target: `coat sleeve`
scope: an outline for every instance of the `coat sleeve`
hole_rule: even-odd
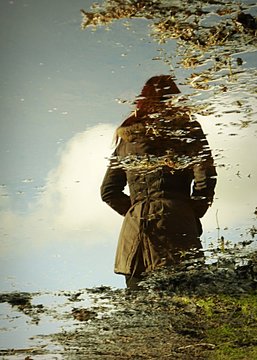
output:
[[[124,189],[127,183],[126,173],[122,167],[112,166],[112,160],[111,160],[103,180],[100,191],[101,191],[101,196],[102,200],[108,204],[112,208],[121,215],[125,216],[125,215],[131,206],[131,201],[129,196],[124,193]]]
[[[201,144],[199,148],[202,161],[194,165],[193,170],[194,178],[193,183],[193,187],[191,196],[192,200],[192,205],[195,213],[198,218],[203,217],[206,212],[211,204],[213,200],[216,183],[216,179],[217,175],[212,156],[210,148],[206,138],[199,124],[196,122],[198,124],[197,129],[195,135],[200,144]]]
[[[191,196],[192,202],[192,206],[194,210],[196,217],[200,218],[203,217],[212,203],[214,195],[214,191],[216,183],[216,172],[214,167],[206,167],[199,165],[194,165],[194,177],[193,190]]]

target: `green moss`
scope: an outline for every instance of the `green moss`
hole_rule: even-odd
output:
[[[215,345],[215,349],[208,354],[208,359],[219,360],[242,360],[253,360],[257,359],[257,298],[256,293],[252,295],[244,295],[239,297],[219,296],[198,299],[195,304],[201,309],[201,314],[206,320],[204,340],[207,342]]]
[[[204,310],[206,316],[211,317],[213,314],[213,310],[215,306],[214,298],[212,297],[207,297],[209,298],[205,298],[199,299],[197,300],[196,305]]]
[[[208,360],[256,360],[257,358],[257,347],[245,348],[234,348],[228,345],[228,346],[224,345],[221,349],[217,349],[209,355]]]

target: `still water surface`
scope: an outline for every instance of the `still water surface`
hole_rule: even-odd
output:
[[[140,18],[120,20],[106,27],[88,28],[83,32],[80,27],[81,19],[80,8],[89,9],[93,1],[86,0],[64,1],[6,0],[1,2],[1,39],[2,55],[0,156],[2,167],[0,185],[1,291],[24,290],[28,291],[70,289],[97,286],[103,284],[119,287],[124,287],[123,277],[113,275],[113,263],[117,239],[122,218],[100,201],[99,188],[106,168],[107,158],[112,152],[112,141],[114,130],[132,109],[130,102],[138,95],[145,81],[153,75],[173,73],[183,94],[188,96],[195,91],[185,80],[194,70],[180,67],[176,56],[177,40],[170,40],[161,44],[148,34],[152,20]],[[226,80],[230,91],[217,95],[202,91],[192,101],[198,105],[209,100],[215,108],[208,116],[196,115],[207,136],[217,166],[218,178],[214,203],[203,220],[204,231],[202,242],[207,247],[221,236],[234,243],[252,237],[249,231],[256,223],[256,108],[256,51],[253,46],[232,56],[233,66],[241,59],[240,70],[242,74]],[[255,14],[257,8],[253,6],[250,10]]]

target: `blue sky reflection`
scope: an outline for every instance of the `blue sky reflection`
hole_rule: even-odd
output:
[[[160,46],[147,35],[148,20],[131,19],[129,29],[120,21],[111,26],[109,32],[102,28],[95,31],[80,31],[81,18],[79,8],[88,8],[93,1],[76,0],[72,1],[8,0],[1,2],[1,69],[1,122],[0,143],[1,175],[0,182],[1,290],[73,289],[101,285],[124,286],[123,278],[113,274],[113,261],[119,229],[122,219],[100,201],[99,188],[111,148],[112,136],[115,128],[130,111],[129,104],[120,105],[118,99],[133,99],[139,92],[145,80],[155,74],[166,73],[170,70],[168,65],[152,59],[158,55],[158,48],[175,49],[175,41]],[[251,160],[256,148],[256,127],[240,129],[236,136],[229,136],[231,116],[227,113],[222,119],[223,124],[228,124],[220,133],[217,124],[222,120],[215,118],[199,118],[215,154],[219,155],[222,148],[222,157],[217,161],[220,165],[216,200],[203,222],[205,230],[203,240],[206,244],[217,237],[216,215],[218,210],[220,223],[226,237],[235,241],[253,224],[256,194],[256,167]],[[181,69],[175,70],[178,81],[186,76]],[[249,56],[249,67],[256,66],[256,56]],[[251,101],[256,108],[256,98]],[[233,114],[233,121],[237,120]]]

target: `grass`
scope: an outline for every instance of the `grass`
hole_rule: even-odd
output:
[[[237,297],[225,296],[226,295],[198,299],[196,303],[201,311],[201,315],[206,319],[205,332],[205,337],[204,341],[215,345],[215,349],[208,354],[208,359],[213,360],[257,360],[257,294],[248,295],[248,294]]]

